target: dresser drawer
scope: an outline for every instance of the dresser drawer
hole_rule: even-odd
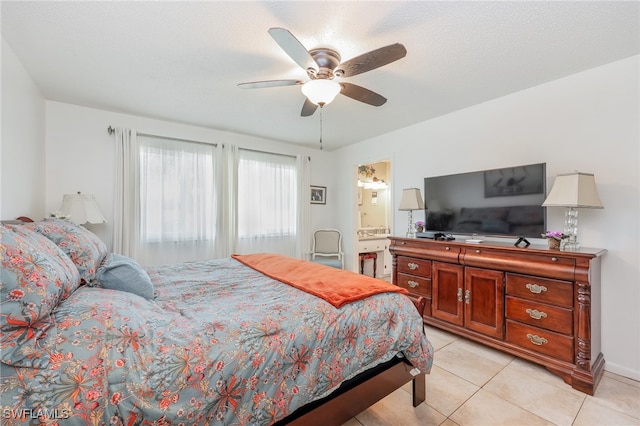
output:
[[[415,295],[421,295],[431,299],[431,279],[400,273],[399,273],[397,277],[397,285],[406,289],[411,293]]]
[[[562,252],[550,250],[551,253],[527,253],[507,251],[502,248],[493,248],[480,245],[465,247],[464,253],[461,255],[463,263],[468,266],[472,266],[490,269],[502,270],[508,272],[514,272],[563,280],[573,281],[575,279],[576,267],[576,260],[567,256],[563,256]]]
[[[569,336],[564,335],[540,328],[526,325],[511,320],[507,320],[506,333],[506,341],[527,349],[559,359],[570,363],[574,363],[574,357],[573,338]]]
[[[512,297],[506,297],[506,318],[518,321],[564,334],[569,335],[573,335],[573,310],[535,302],[530,300]]]
[[[415,275],[426,278],[431,278],[431,270],[432,262],[429,260],[420,259],[402,256],[397,256],[397,269],[399,273],[403,273],[408,274]]]
[[[548,279],[531,276],[507,273],[506,280],[506,291],[507,295],[520,297],[538,302],[546,303],[567,308],[573,308],[573,283],[566,281]]]
[[[388,239],[375,239],[373,240],[363,240],[358,242],[358,247],[359,253],[373,252],[384,251],[388,242]]]
[[[413,257],[452,263],[458,263],[461,251],[460,247],[447,241],[439,241],[418,238],[414,239],[392,240],[390,251],[399,257],[409,255]]]

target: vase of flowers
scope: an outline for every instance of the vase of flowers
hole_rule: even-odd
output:
[[[562,240],[569,237],[569,236],[561,232],[557,231],[548,231],[540,235],[547,240],[549,249],[560,249],[560,245]]]
[[[416,232],[422,232],[424,231],[424,227],[425,223],[422,221],[417,221],[415,224],[416,228]]]

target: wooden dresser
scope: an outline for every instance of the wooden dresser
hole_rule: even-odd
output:
[[[496,242],[466,243],[462,240],[444,241],[391,237],[390,251],[393,256],[393,283],[407,289],[415,297],[424,296],[428,302],[423,316],[425,323],[451,332],[545,366],[550,371],[560,376],[574,388],[592,395],[604,369],[604,359],[601,352],[600,299],[600,260],[606,249],[584,249],[574,252],[551,250],[544,246],[517,247],[512,244]]]

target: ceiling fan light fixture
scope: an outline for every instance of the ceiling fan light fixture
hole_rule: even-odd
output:
[[[301,89],[303,94],[313,103],[320,106],[323,106],[332,102],[341,90],[340,84],[332,80],[324,79],[317,79],[315,80],[311,80],[303,84]]]

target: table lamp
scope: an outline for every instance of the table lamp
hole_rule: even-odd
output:
[[[549,207],[566,207],[564,230],[563,232],[569,236],[567,241],[563,240],[562,250],[573,251],[580,249],[580,244],[578,241],[578,213],[577,208],[597,208],[602,209],[603,205],[598,195],[593,174],[576,172],[557,175],[552,188],[542,206]]]
[[[405,188],[403,192],[399,208],[400,211],[408,211],[408,230],[406,236],[408,238],[416,238],[416,233],[415,228],[412,217],[412,211],[417,210],[424,209],[424,204],[419,188]]]
[[[63,214],[71,221],[76,224],[80,225],[88,223],[96,224],[99,223],[106,223],[106,220],[98,207],[94,194],[82,194],[79,192],[76,194],[66,194],[63,196],[62,209]]]

